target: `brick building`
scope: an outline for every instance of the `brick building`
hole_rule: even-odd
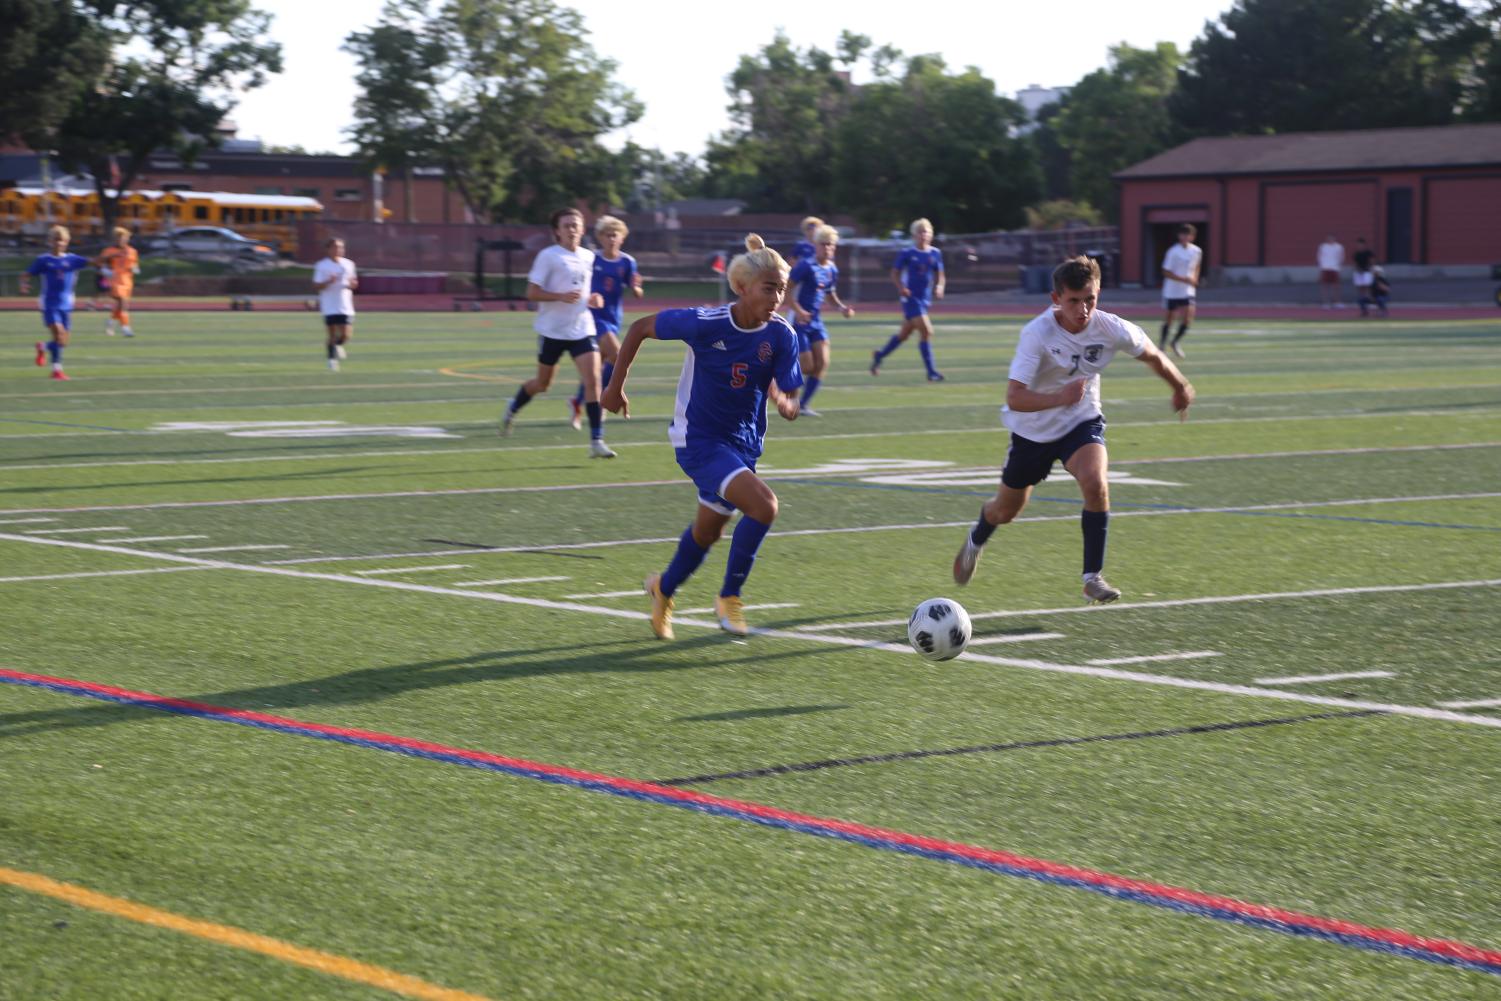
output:
[[[1412,273],[1482,274],[1501,259],[1501,123],[1434,127],[1198,139],[1117,172],[1123,282],[1159,285],[1161,260],[1182,221],[1197,225],[1205,272],[1233,278],[1271,274],[1300,279],[1313,276],[1315,247],[1331,232],[1352,252],[1357,238],[1364,238],[1381,263]]]

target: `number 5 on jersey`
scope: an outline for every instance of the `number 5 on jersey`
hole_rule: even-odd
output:
[[[747,381],[746,375],[749,367],[748,363],[742,362],[737,362],[731,365],[731,377],[730,384],[732,388],[742,388],[746,385]]]

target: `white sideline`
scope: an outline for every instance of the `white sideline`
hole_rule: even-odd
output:
[[[1437,703],[1440,707],[1450,709],[1487,708],[1492,707],[1501,707],[1501,698],[1489,699],[1472,701],[1446,702]]]
[[[131,530],[126,526],[98,526],[94,527],[67,528],[57,529],[38,529],[24,530],[27,534],[36,535],[49,535],[76,534],[96,532],[104,532],[127,531]]]
[[[173,573],[188,571],[197,571],[222,568],[194,566],[175,566],[124,570],[83,572],[9,577],[0,578],[0,583],[28,582],[88,578]]]
[[[478,581],[456,582],[450,586],[461,588],[470,587],[483,587],[525,583],[566,581],[572,578],[565,576],[540,576],[536,577],[521,577]]]
[[[206,547],[188,548],[179,550],[177,552],[191,554],[227,552],[277,550],[291,548],[288,544],[248,544],[244,545]]]
[[[639,621],[649,620],[647,612],[523,597],[490,591],[466,590],[397,581],[198,558],[178,554],[0,532],[0,540],[13,541],[164,560],[178,563],[309,580],[318,580],[480,600]],[[1307,695],[1300,693],[1123,671],[1115,668],[1057,664],[1044,661],[1006,658],[967,652],[957,662],[980,663],[1186,689],[1371,711],[1501,729],[1501,717],[1480,716],[1438,709]],[[801,631],[752,628],[752,633],[773,638],[915,655],[909,646]],[[717,630],[719,623],[684,617],[675,619],[675,624]],[[1444,585],[1392,586],[1378,590],[1397,591],[1463,585],[1455,583]]]
[[[58,519],[45,517],[36,517],[32,518],[26,518],[8,519],[0,520],[0,524],[20,524],[39,523],[54,522]],[[17,467],[7,467],[8,469]]]
[[[1284,685],[1307,684],[1343,680],[1371,678],[1386,678],[1395,677],[1394,672],[1384,671],[1362,671],[1316,675],[1309,675],[1254,679],[1257,685]]]
[[[1094,666],[1110,666],[1139,663],[1159,662],[1207,658],[1223,656],[1219,651],[1189,651],[1187,652],[1090,660],[1085,663]]]
[[[975,637],[970,640],[968,647],[1004,644],[1022,642],[1065,638],[1066,634],[1053,632],[1037,632],[1021,634]]]
[[[205,539],[210,536],[199,534],[181,535],[143,536],[105,539],[98,540],[107,543],[131,543],[165,541],[172,541]]]
[[[412,573],[445,570],[470,569],[469,565],[455,564],[447,564],[443,565],[429,565],[410,567],[398,567],[351,571],[352,573],[363,576],[374,576],[392,574]]]

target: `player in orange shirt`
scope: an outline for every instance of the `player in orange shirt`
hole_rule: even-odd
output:
[[[111,317],[106,321],[106,333],[113,336],[115,324],[118,323],[125,337],[133,337],[133,332],[130,325],[129,301],[133,293],[134,277],[138,269],[139,254],[130,244],[131,232],[123,227],[116,227],[113,231],[115,244],[104,249],[94,263],[98,266],[110,268],[111,275],[110,294],[114,301]]]

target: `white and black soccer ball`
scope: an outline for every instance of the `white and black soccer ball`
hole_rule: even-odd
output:
[[[933,598],[922,602],[914,611],[909,621],[908,636],[911,646],[926,659],[933,661],[945,661],[955,658],[964,651],[972,635],[971,622],[966,610],[957,602],[946,598]]]

